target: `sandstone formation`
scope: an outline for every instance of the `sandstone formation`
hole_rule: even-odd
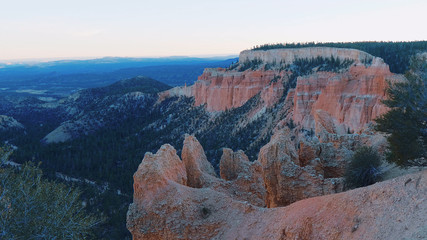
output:
[[[220,161],[220,168],[221,178],[225,180],[229,181],[237,179],[240,174],[244,172],[244,170],[249,168],[253,165],[243,151],[240,150],[236,152],[233,152],[233,150],[226,148],[223,149],[223,154]]]
[[[212,184],[213,179],[216,175],[213,167],[207,159],[205,154],[203,148],[194,136],[186,135],[185,138],[182,153],[182,160],[186,168],[188,176],[188,185],[192,187],[199,188],[203,187],[204,185],[208,185]]]
[[[319,157],[319,153],[316,153],[314,149],[307,149],[312,156],[304,155],[300,158],[297,153],[294,144],[291,140],[291,132],[286,128],[284,131],[279,131],[272,137],[271,141],[260,150],[258,161],[260,162],[263,168],[263,174],[267,193],[266,204],[269,207],[274,207],[285,206],[303,199],[343,191],[342,179],[337,178],[325,179],[324,175],[324,162],[328,162],[329,159],[321,161]]]
[[[165,191],[171,188],[171,185],[185,185],[187,182],[185,167],[179,158],[176,154],[176,150],[171,145],[163,145],[156,154],[146,153],[144,159],[139,166],[137,172],[134,176],[134,200],[129,209],[129,213],[127,221],[127,225],[129,229],[136,228],[143,226],[147,227],[147,232],[141,233],[138,231],[133,231],[134,239],[143,239],[150,236],[149,232],[162,232],[163,230],[164,215],[159,215],[154,216],[152,212],[161,201],[158,197]],[[164,235],[165,239],[167,239],[167,235]]]
[[[222,192],[242,201],[247,201],[256,206],[265,206],[265,193],[264,184],[261,171],[262,171],[260,164],[247,162],[247,156],[241,151],[234,153],[228,149],[224,149],[220,168],[223,169],[220,176],[231,175],[236,176],[235,178],[231,179],[225,177],[224,179],[217,178],[213,167],[207,159],[202,146],[194,136],[189,135],[185,135],[182,153],[182,161],[186,169],[187,175],[187,186],[195,188],[208,188],[215,189],[215,191]],[[231,171],[222,165],[229,166],[231,162],[237,171]]]
[[[367,68],[363,65],[352,66],[348,72],[342,73],[320,72],[311,75],[298,78],[294,98],[293,120],[304,128],[309,129],[317,129],[314,124],[320,121],[324,122],[327,131],[333,133],[360,132],[364,128],[366,124],[383,114],[387,111],[387,107],[380,102],[386,98],[387,81],[398,81],[399,77],[390,72],[387,65],[377,59]]]
[[[241,106],[258,93],[261,94],[266,106],[271,106],[279,100],[284,93],[284,87],[293,71],[284,69],[287,64],[291,64],[297,59],[311,59],[319,57],[354,61],[349,69],[343,72],[316,72],[311,75],[298,79],[295,98],[295,120],[299,122],[304,121],[304,127],[314,127],[312,119],[305,119],[307,114],[312,114],[318,109],[322,109],[328,112],[339,123],[346,123],[352,130],[358,128],[380,114],[384,113],[385,108],[380,102],[384,97],[387,80],[393,80],[397,77],[389,71],[388,65],[384,63],[382,59],[373,56],[364,52],[352,49],[344,49],[321,47],[315,48],[260,50],[254,51],[242,51],[239,57],[239,66],[248,61],[261,60],[260,64],[244,71],[239,71],[239,67],[232,69],[206,69],[190,90],[177,89],[171,90],[163,95],[184,95],[189,96],[190,92],[195,98],[195,106],[206,104],[207,111],[221,111]],[[350,116],[342,115],[345,110],[350,110]],[[272,69],[266,70],[267,64]],[[367,104],[364,108],[360,107]]]
[[[179,184],[186,185],[187,183],[187,175],[185,170],[185,166],[176,154],[176,150],[170,145],[166,144],[161,147],[156,154],[146,153],[144,159],[139,166],[138,169],[139,174],[134,174],[134,184],[135,196],[141,198],[147,194],[150,189],[155,190],[161,188],[166,185],[170,182],[175,182]]]
[[[166,167],[167,177],[144,195],[135,189],[134,202],[128,211],[128,227],[135,239],[366,239],[415,238],[426,234],[426,196],[427,172],[420,173],[344,193],[343,177],[348,160],[356,149],[365,145],[374,147],[378,152],[383,153],[387,144],[384,137],[374,131],[372,121],[388,110],[382,103],[386,96],[386,89],[388,82],[402,81],[402,76],[392,74],[383,60],[358,50],[329,48],[303,48],[299,49],[279,49],[263,51],[244,51],[240,54],[239,63],[227,69],[206,69],[193,86],[170,89],[159,94],[159,102],[169,97],[194,97],[195,106],[204,106],[208,112],[217,112],[240,107],[246,103],[243,118],[234,118],[237,131],[258,119],[265,126],[253,125],[262,129],[256,139],[269,138],[261,146],[257,160],[251,162],[244,152],[224,148],[220,163],[220,178],[218,178],[201,145],[194,136],[186,134],[180,161],[174,149],[169,149],[167,154],[146,155],[141,165],[149,158],[146,164],[151,165],[165,156],[177,160],[173,168]],[[352,63],[327,71],[320,71],[320,66],[305,70],[293,64],[298,59],[312,59],[317,57],[338,59]],[[145,184],[159,181],[139,167],[134,177]],[[220,113],[214,113],[209,116],[213,122]],[[408,211],[408,216],[401,215]],[[156,172],[164,171],[156,168]]]
[[[142,239],[422,239],[427,234],[427,171],[404,176],[367,187],[341,193],[301,200],[286,207],[270,208],[262,208],[237,199],[232,195],[209,188],[193,188],[186,185],[185,167],[171,146],[165,145],[155,154],[147,153],[134,176],[134,202],[130,205],[127,218],[127,226],[135,240]],[[243,160],[235,160],[225,157],[231,162]],[[227,157],[233,154],[227,150]],[[294,149],[283,149],[288,152]],[[288,155],[287,160],[293,159]],[[270,149],[276,148],[271,145]]]
[[[246,201],[253,205],[260,207],[266,206],[266,193],[264,180],[262,166],[258,161],[250,162],[244,152],[240,150],[234,153],[231,149],[224,148],[220,163],[220,172],[221,178],[227,181],[229,192],[234,198]]]
[[[316,135],[334,134],[343,135],[351,133],[359,134],[370,128],[370,122],[388,110],[382,102],[386,97],[386,89],[388,82],[402,81],[403,77],[390,72],[388,65],[379,58],[358,50],[321,47],[319,48],[283,49],[245,51],[241,52],[238,64],[229,68],[206,69],[193,86],[188,86],[174,88],[159,94],[159,102],[169,97],[177,96],[194,97],[194,106],[204,106],[208,112],[218,112],[239,107],[251,100],[256,99],[245,119],[240,120],[239,127],[243,127],[262,116],[265,112],[273,109],[278,112],[276,117],[266,123],[265,131],[281,121],[283,126],[291,122],[296,125],[299,131],[314,131]],[[297,59],[313,59],[317,57],[330,58],[353,61],[349,66],[329,71],[319,71],[317,67],[310,70],[309,74],[293,73],[295,66],[290,65]],[[249,68],[241,69],[245,62],[259,60],[256,64]],[[268,138],[272,135],[263,132],[262,137]],[[319,136],[319,140],[324,142],[323,138]],[[297,78],[292,74],[298,74]]]
[[[206,109],[209,111],[222,111],[233,108],[242,106],[247,101],[254,96],[262,91],[267,92],[270,94],[264,94],[265,99],[270,105],[282,95],[283,91],[283,84],[273,83],[271,81],[280,74],[271,70],[266,71],[260,70],[240,72],[236,71],[229,71],[219,68],[221,69],[206,69],[202,75],[198,79],[193,86],[194,90],[195,104],[196,106],[206,104]]]

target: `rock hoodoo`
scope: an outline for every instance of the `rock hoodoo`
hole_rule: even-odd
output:
[[[260,150],[258,161],[260,162],[263,168],[263,175],[267,192],[266,205],[269,207],[274,207],[285,206],[302,199],[327,194],[339,192],[343,190],[342,179],[336,178],[325,178],[322,161],[318,158],[317,153],[310,157],[302,156],[307,160],[304,165],[299,160],[297,152],[291,139],[291,132],[286,128],[285,131],[279,131],[272,137],[271,141]]]
[[[135,240],[142,239],[408,239],[417,239],[426,235],[427,190],[427,171],[421,172],[380,183],[371,186],[342,193],[301,200],[286,207],[263,208],[237,198],[238,194],[225,191],[219,191],[214,187],[194,188],[187,186],[184,162],[180,161],[174,149],[169,145],[165,145],[155,154],[147,153],[134,176],[134,202],[130,205],[127,218],[127,226]],[[288,149],[284,146],[278,146],[276,142],[282,136],[278,135],[261,152],[267,152],[277,149],[277,153],[286,153],[283,164],[287,172],[308,175],[309,170],[299,169],[293,161],[298,159],[292,157],[294,149]],[[241,153],[234,153],[230,150],[226,150],[222,160],[230,165],[243,161],[243,169],[249,165]],[[229,172],[220,174],[239,178],[241,174]],[[273,159],[277,159],[278,154],[270,152]],[[277,186],[284,183],[278,177]]]
[[[208,161],[204,152],[203,148],[194,136],[186,135],[185,138],[182,153],[182,160],[186,168],[187,173],[188,177],[188,185],[192,187],[199,188],[205,185],[210,185],[216,175],[213,167]]]

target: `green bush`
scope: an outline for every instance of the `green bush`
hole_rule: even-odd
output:
[[[377,152],[371,147],[363,147],[358,149],[351,158],[346,170],[345,175],[345,183],[346,189],[350,189],[367,186],[381,180],[381,175],[382,173],[380,168],[381,164],[381,159]]]

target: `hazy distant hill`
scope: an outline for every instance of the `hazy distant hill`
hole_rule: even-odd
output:
[[[31,94],[48,95],[67,95],[75,91],[80,89],[106,86],[116,81],[141,75],[150,77],[172,86],[184,85],[185,83],[192,84],[203,71],[204,68],[211,67],[227,67],[233,62],[237,62],[237,59],[209,58],[170,57],[172,58],[107,58],[88,60],[59,61],[33,64],[28,64],[0,65],[0,92],[23,92]]]

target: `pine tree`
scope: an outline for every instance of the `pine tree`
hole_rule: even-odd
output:
[[[427,165],[427,71],[427,57],[424,53],[411,60],[411,69],[404,75],[408,81],[391,84],[388,90],[388,99],[383,103],[391,109],[391,110],[376,120],[377,124],[377,130],[390,134],[387,139],[389,144],[389,153],[386,159],[400,166]]]

